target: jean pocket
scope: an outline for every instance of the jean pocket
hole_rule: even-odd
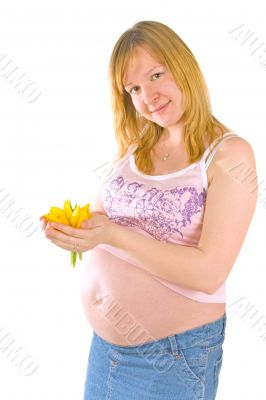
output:
[[[198,346],[193,346],[189,348],[183,349],[179,349],[179,354],[183,362],[183,367],[187,374],[192,378],[198,382],[204,382],[205,372],[206,372],[207,356],[207,352],[205,346],[197,345]]]

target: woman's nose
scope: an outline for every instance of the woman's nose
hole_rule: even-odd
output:
[[[150,87],[147,86],[142,88],[142,94],[143,102],[147,105],[152,104],[158,97],[158,93],[154,91],[155,90]]]

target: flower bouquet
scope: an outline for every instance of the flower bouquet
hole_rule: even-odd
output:
[[[87,219],[91,218],[93,214],[90,213],[90,203],[86,204],[82,209],[77,203],[74,209],[72,206],[70,200],[66,200],[64,203],[63,209],[57,208],[59,207],[52,206],[49,213],[42,216],[51,222],[57,222],[77,228],[80,228],[82,222]],[[77,254],[79,255],[79,259],[82,260],[82,252],[71,251],[71,264],[74,269],[76,262],[77,258]]]

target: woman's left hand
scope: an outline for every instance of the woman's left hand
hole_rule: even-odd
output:
[[[49,222],[46,227],[45,232],[45,236],[58,246],[69,251],[85,252],[92,249],[99,244],[103,243],[108,244],[116,224],[110,221],[106,214],[94,212],[92,218],[82,221],[81,228],[77,228],[56,222]]]

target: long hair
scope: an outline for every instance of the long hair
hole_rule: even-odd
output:
[[[138,45],[148,47],[150,54],[167,67],[183,94],[184,108],[182,119],[184,126],[183,140],[188,156],[189,163],[193,163],[199,160],[205,150],[204,139],[210,145],[216,138],[220,138],[228,128],[212,115],[212,112],[208,89],[199,66],[192,52],[178,35],[169,27],[157,21],[140,21],[124,32],[115,44],[110,58],[108,71],[111,94],[111,102],[113,113],[113,124],[115,135],[118,145],[118,159],[122,158],[127,152],[131,145],[137,145],[134,153],[136,165],[141,172],[149,174],[153,169],[153,164],[149,153],[162,134],[163,128],[154,122],[146,119],[139,114],[133,105],[130,94],[124,88],[124,78],[128,64],[132,57],[134,48]]]

